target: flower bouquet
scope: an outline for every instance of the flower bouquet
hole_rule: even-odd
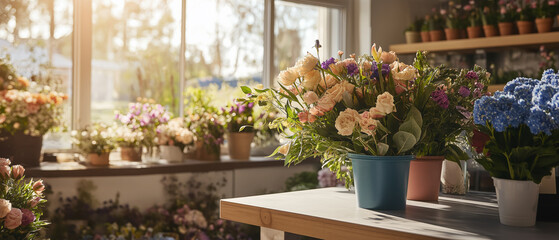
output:
[[[10,157],[14,162],[29,166],[38,166],[42,144],[42,136],[50,130],[55,130],[62,125],[63,103],[67,99],[67,95],[52,90],[47,86],[40,86],[22,77],[18,77],[11,65],[0,59],[0,151],[0,157]]]
[[[139,131],[134,131],[128,126],[120,125],[122,126],[114,126],[115,137],[115,141],[116,145],[120,147],[121,157],[122,160],[135,161],[141,161],[141,152],[142,154],[141,144],[144,138],[143,132]]]
[[[42,180],[25,182],[24,179],[24,167],[20,165],[15,165],[10,167],[11,161],[0,157],[0,188],[3,191],[0,191],[0,239],[34,239],[40,229],[47,225],[47,222],[39,220],[43,213],[42,210],[46,201],[43,197],[44,186]]]
[[[525,78],[518,78],[508,83],[502,92],[497,92],[493,97],[485,96],[475,102],[474,111],[474,120],[481,132],[488,135],[489,139],[484,148],[482,156],[476,160],[490,173],[494,180],[498,198],[501,223],[508,225],[523,226],[530,226],[535,224],[535,211],[537,204],[539,184],[543,177],[551,174],[551,169],[559,164],[559,112],[559,75],[550,69],[544,72],[541,80]],[[506,210],[505,206],[512,206]],[[513,187],[519,190],[514,192]]]
[[[309,53],[294,66],[281,72],[278,77],[279,89],[252,90],[248,88],[242,88],[247,93],[252,94],[252,98],[265,100],[263,102],[276,107],[285,116],[275,119],[274,123],[291,142],[275,150],[285,155],[286,165],[296,164],[308,158],[321,157],[324,165],[336,173],[338,178],[344,178],[348,187],[353,183],[352,172],[355,179],[359,205],[365,208],[391,209],[404,207],[409,162],[413,157],[409,153],[421,136],[423,122],[420,111],[413,106],[413,81],[417,76],[417,70],[412,66],[399,62],[394,52],[384,52],[373,45],[371,55],[341,59],[343,52],[339,51],[340,59],[331,58],[322,63],[314,56]],[[394,177],[394,179],[372,183],[378,186],[389,183],[390,193],[367,193],[360,185],[366,186],[372,175]],[[387,199],[390,203],[366,200],[373,195]],[[383,167],[396,166],[400,169],[383,169]],[[317,40],[317,54],[320,46]],[[372,166],[378,163],[384,166]]]
[[[229,155],[232,159],[247,160],[249,159],[250,155],[251,144],[255,134],[253,112],[254,102],[236,102],[227,106],[227,108],[222,108],[222,114],[225,119],[226,127],[228,131],[227,135]]]
[[[170,161],[182,161],[183,156],[183,152],[185,149],[185,147],[193,145],[195,140],[194,135],[185,125],[184,118],[175,118],[170,120],[167,124],[160,125],[156,130],[160,133],[158,138],[162,154],[162,158],[166,159]]]
[[[82,153],[86,156],[88,163],[95,165],[99,165],[104,166],[109,165],[109,155],[111,151],[115,148],[115,134],[114,129],[104,124],[100,123],[95,123],[78,131],[74,130],[71,134],[73,138],[73,142]]]

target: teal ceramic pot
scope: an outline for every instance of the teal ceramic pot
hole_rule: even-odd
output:
[[[410,162],[414,157],[413,155],[399,156],[376,156],[357,154],[348,154],[348,158],[352,161],[355,190],[357,197],[359,208],[379,210],[401,210],[406,208],[406,201],[408,178]]]

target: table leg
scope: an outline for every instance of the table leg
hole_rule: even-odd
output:
[[[260,239],[263,240],[284,240],[285,233],[282,231],[264,227],[259,228],[261,229]]]

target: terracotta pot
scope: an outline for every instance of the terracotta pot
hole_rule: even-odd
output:
[[[445,31],[445,35],[447,40],[452,40],[459,39],[460,37],[460,30],[458,29],[452,29],[446,28]]]
[[[109,157],[110,153],[103,153],[99,155],[100,154],[93,153],[89,153],[87,156],[87,160],[89,164],[97,166],[108,166],[109,164]]]
[[[422,42],[430,42],[431,40],[430,41],[430,36],[429,32],[423,31],[421,32],[420,33],[420,34]]]
[[[407,199],[411,200],[426,201],[438,201],[438,196],[440,185],[440,180],[442,165],[445,156],[426,156],[417,158],[411,161],[408,183]]]
[[[494,37],[499,35],[497,29],[494,25],[484,25],[483,28],[485,36],[486,37]]]
[[[551,18],[536,18],[536,20],[535,21],[538,33],[542,33],[551,32],[551,30],[553,23],[553,19]]]
[[[502,22],[498,23],[500,35],[503,36],[512,35],[513,33],[513,23],[511,22]]]
[[[432,30],[434,31],[430,31],[429,33],[431,41],[440,41],[444,39],[444,34],[442,30]]]
[[[405,33],[406,43],[416,43],[421,41],[421,38],[419,32],[410,31],[406,31]]]
[[[17,132],[13,135],[6,132],[0,131],[0,157],[7,158],[11,160],[12,164],[16,165],[21,165],[25,167],[35,167],[40,166],[41,159],[41,155],[43,136],[32,136],[23,134],[23,132]]]
[[[476,38],[480,38],[482,35],[482,28],[480,26],[476,26],[474,27],[467,27],[468,38],[471,39]]]
[[[229,154],[231,159],[242,160],[249,160],[250,156],[251,143],[254,137],[254,132],[229,132],[228,135],[228,148]]]
[[[121,156],[121,160],[132,161],[139,162],[142,160],[141,155],[142,150],[141,149],[140,147],[121,147],[120,150]]]
[[[211,151],[204,145],[203,141],[197,141],[195,144],[194,148],[186,154],[186,157],[190,159],[208,161],[219,161],[220,159],[220,148],[216,149],[218,150]]]
[[[533,32],[533,26],[534,22],[530,21],[517,21],[517,26],[519,34],[529,34]]]

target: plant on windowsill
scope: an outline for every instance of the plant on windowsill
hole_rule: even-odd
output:
[[[74,144],[86,158],[86,163],[96,166],[109,166],[109,154],[115,147],[115,134],[114,129],[109,126],[102,123],[94,123],[79,130],[75,130],[71,132]]]
[[[550,69],[544,72],[541,80],[521,77],[508,82],[503,91],[496,92],[494,96],[485,96],[475,102],[474,111],[474,121],[480,131],[488,135],[489,139],[483,149],[483,154],[476,160],[493,176],[499,203],[499,211],[501,223],[514,226],[531,226],[535,224],[539,184],[543,177],[551,174],[551,169],[559,164],[559,99],[559,75]]]
[[[195,139],[194,135],[186,126],[184,118],[173,118],[167,123],[159,126],[157,130],[159,134],[158,139],[161,150],[161,156],[162,158],[172,162],[181,162],[183,159],[183,153],[186,147],[194,145]]]
[[[129,126],[122,125],[120,126],[114,126],[115,136],[115,141],[117,145],[120,149],[121,156],[121,160],[134,161],[138,162],[141,161],[141,157],[142,151],[141,144],[144,138],[143,133],[144,132],[132,130]]]
[[[249,160],[250,156],[251,144],[255,135],[253,109],[254,102],[248,102],[240,100],[242,101],[236,101],[232,104],[229,104],[226,108],[222,108],[222,116],[224,117],[227,130],[227,138],[229,153],[231,159],[245,160]],[[250,93],[251,91],[249,87],[243,86],[242,89],[245,93]]]

